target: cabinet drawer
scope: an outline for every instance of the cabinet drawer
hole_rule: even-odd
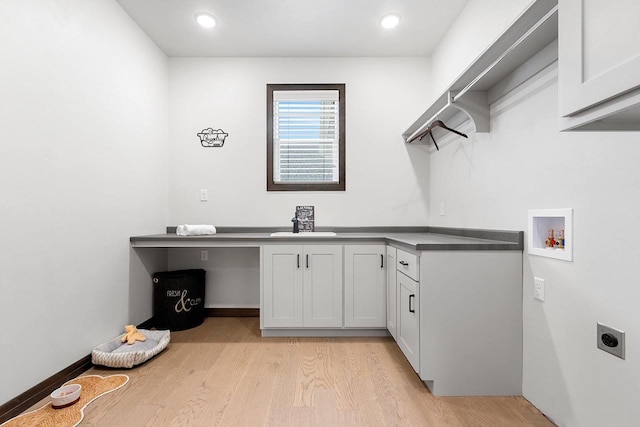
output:
[[[416,281],[419,281],[419,258],[417,255],[398,249],[397,252],[397,270],[402,272]]]

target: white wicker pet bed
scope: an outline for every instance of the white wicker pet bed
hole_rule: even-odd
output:
[[[100,345],[93,350],[92,355],[92,364],[101,365],[114,368],[131,368],[148,360],[159,353],[166,348],[170,340],[170,330],[150,330],[138,329],[147,339],[144,341],[137,341],[133,344],[122,343],[121,338],[126,334],[120,336]]]

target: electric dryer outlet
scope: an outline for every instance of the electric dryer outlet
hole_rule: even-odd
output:
[[[625,333],[622,331],[602,324],[598,322],[597,325],[597,347],[602,350],[622,359],[625,359]]]

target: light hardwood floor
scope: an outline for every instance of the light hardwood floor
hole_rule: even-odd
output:
[[[131,381],[122,388],[95,401],[86,408],[82,426],[367,426],[554,426],[523,397],[434,397],[415,374],[392,338],[260,338],[259,318],[207,318],[202,326],[185,331],[172,332],[169,347],[162,353],[144,364],[129,370],[93,368],[82,375],[107,375],[122,373],[129,375]],[[33,408],[47,403],[46,399]]]

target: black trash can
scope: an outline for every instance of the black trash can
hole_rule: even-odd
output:
[[[159,329],[168,329],[174,331],[189,329],[202,324],[204,320],[205,280],[206,271],[202,269],[192,269],[164,272],[157,272],[153,274],[153,303],[154,313],[153,322],[155,327]]]

